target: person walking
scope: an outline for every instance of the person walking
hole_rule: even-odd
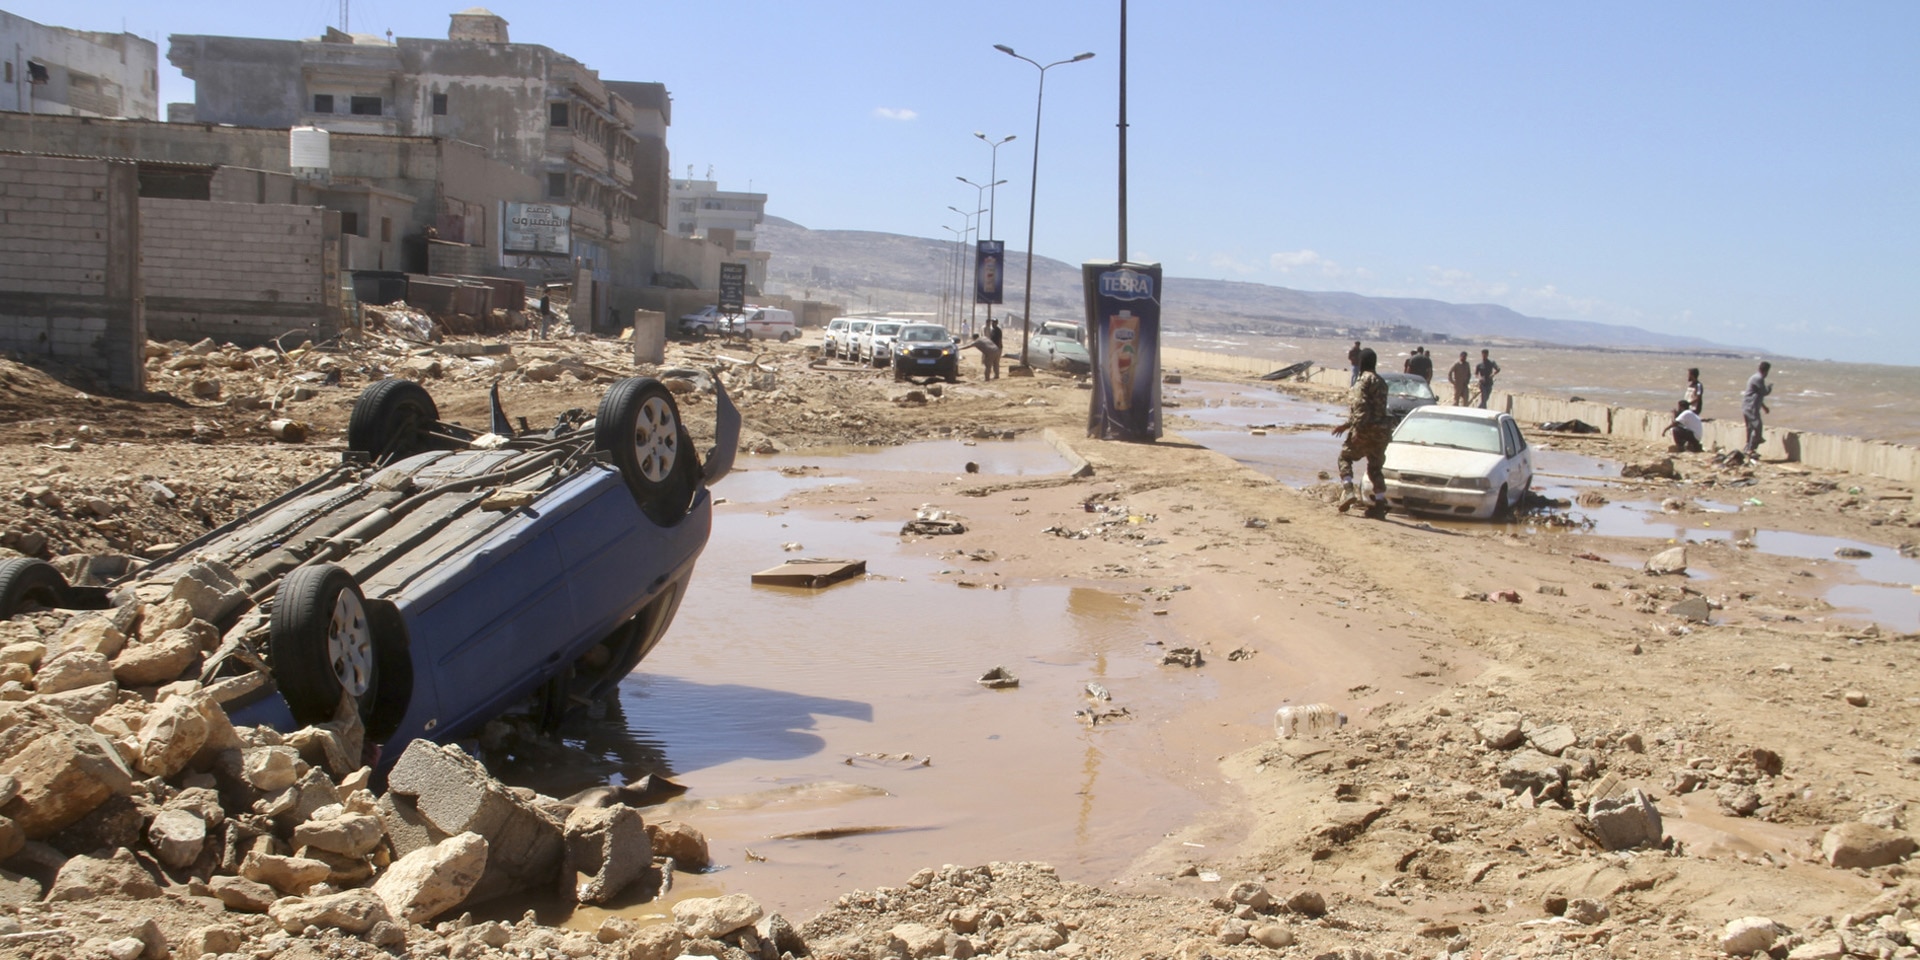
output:
[[[1703,412],[1704,387],[1699,378],[1700,372],[1698,368],[1689,368],[1687,372],[1688,379],[1683,394],[1683,399],[1694,414],[1699,415]]]
[[[1479,387],[1478,406],[1483,409],[1487,407],[1493,389],[1495,376],[1501,372],[1500,366],[1490,358],[1489,350],[1482,349],[1480,362],[1475,366],[1474,371]]]
[[[1765,381],[1770,371],[1770,362],[1762,361],[1758,366],[1758,372],[1749,378],[1742,396],[1742,412],[1746,428],[1746,443],[1744,454],[1748,460],[1757,460],[1759,447],[1764,440],[1763,429],[1763,415],[1771,412],[1765,401],[1773,387]]]
[[[1348,356],[1350,371],[1350,387],[1358,381],[1360,374],[1360,357],[1362,349],[1361,341],[1355,341],[1349,351]]]
[[[1472,371],[1472,366],[1467,352],[1463,351],[1459,355],[1458,362],[1451,367],[1448,376],[1453,392],[1453,406],[1468,406]]]
[[[1388,387],[1376,371],[1377,357],[1373,349],[1363,349],[1358,353],[1357,361],[1360,372],[1349,392],[1349,412],[1345,421],[1331,429],[1334,436],[1345,436],[1337,463],[1342,486],[1338,509],[1343,513],[1362,501],[1354,484],[1354,461],[1363,459],[1367,461],[1367,474],[1373,494],[1366,511],[1369,517],[1384,517],[1387,510],[1383,464],[1386,449],[1392,433],[1388,416]]]

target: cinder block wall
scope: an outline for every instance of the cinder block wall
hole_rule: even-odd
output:
[[[133,253],[138,236],[138,176],[134,164],[34,157],[0,156],[0,349],[31,358],[42,358],[92,371],[117,387],[139,389],[145,385],[141,351],[146,336],[137,299],[138,265]]]
[[[302,206],[142,198],[140,204],[140,257],[145,285],[147,326],[154,339],[196,341],[204,337],[246,345],[260,343],[292,330],[315,340],[337,334],[337,278],[324,208]]]

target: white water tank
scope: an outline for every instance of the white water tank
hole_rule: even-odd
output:
[[[297,178],[323,180],[328,178],[330,170],[330,144],[328,130],[309,126],[296,126],[289,131],[290,167]]]

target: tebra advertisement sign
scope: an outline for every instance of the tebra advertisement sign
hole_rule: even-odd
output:
[[[1162,265],[1111,261],[1083,262],[1083,283],[1087,315],[1088,351],[1092,364],[1093,394],[1090,408],[1088,436],[1100,439],[1152,442],[1161,436],[1161,383],[1159,345]]]
[[[998,305],[1003,303],[1004,275],[1005,270],[1004,241],[992,240],[981,240],[976,246],[976,299],[977,303]]]
[[[508,254],[566,256],[571,255],[570,206],[562,205],[505,202],[502,220],[502,252]]]

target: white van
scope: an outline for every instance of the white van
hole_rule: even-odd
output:
[[[748,311],[733,329],[737,333],[751,339],[776,339],[784,344],[799,335],[793,312],[777,308],[757,308]]]

